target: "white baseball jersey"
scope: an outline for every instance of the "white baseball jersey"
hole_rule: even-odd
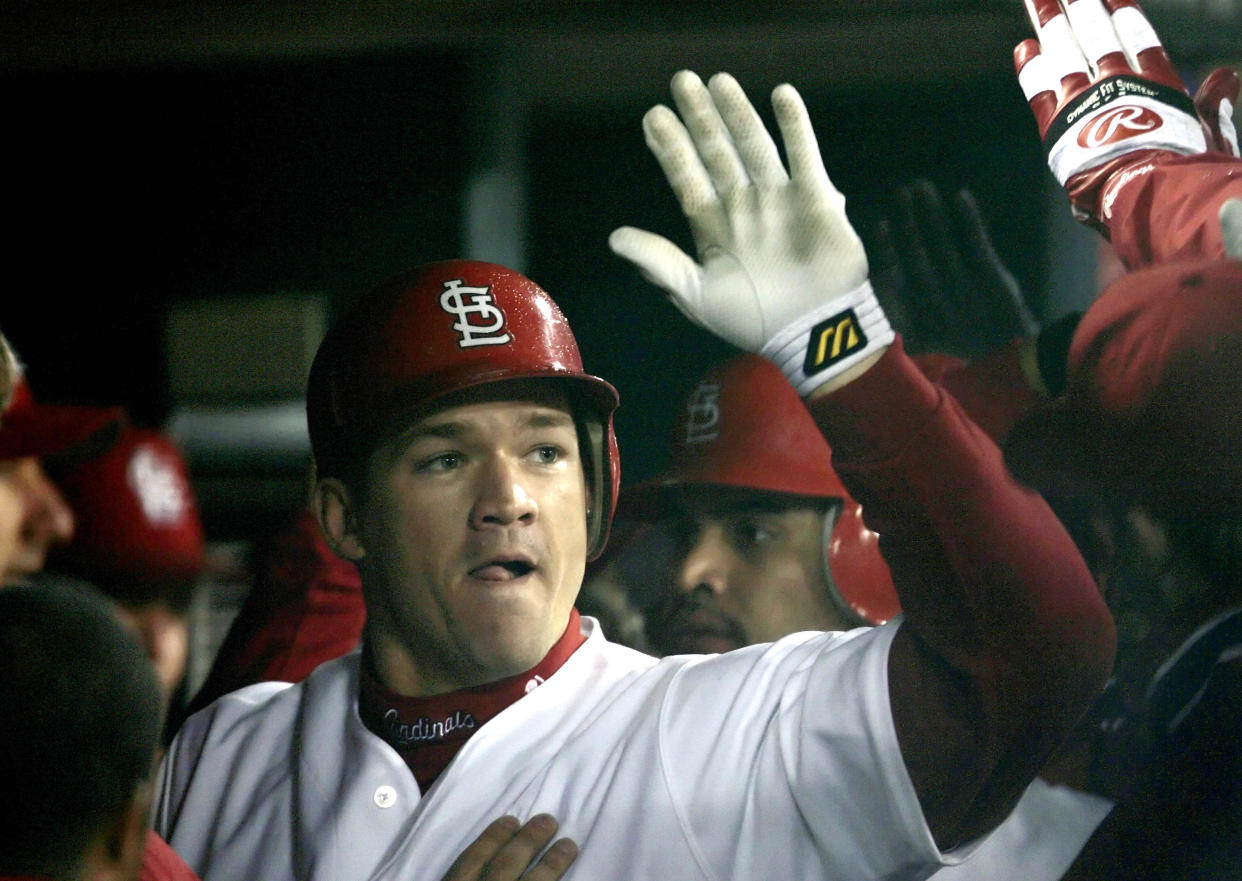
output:
[[[1108,799],[1036,778],[1027,788],[1013,811],[1000,826],[986,838],[965,862],[939,870],[933,877],[933,881],[1005,881],[1009,878],[1024,881],[1056,881],[1062,877],[1094,831],[1114,805]]]
[[[897,623],[845,633],[805,633],[720,656],[652,658],[606,641],[593,619],[582,618],[587,640],[551,678],[480,727],[424,795],[398,753],[364,727],[357,714],[359,653],[326,663],[301,684],[263,683],[226,696],[189,720],[166,755],[159,782],[156,827],[205,881],[308,879],[315,881],[438,881],[461,851],[498,815],[550,812],[582,851],[569,876],[593,881],[771,879],[923,879],[964,852],[943,856],[934,845],[898,748],[887,692],[887,655]]]

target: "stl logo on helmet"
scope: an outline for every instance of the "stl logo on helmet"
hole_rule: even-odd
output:
[[[1077,143],[1084,148],[1093,149],[1124,140],[1159,128],[1163,123],[1162,118],[1151,109],[1134,105],[1128,105],[1112,109],[1090,120],[1078,134]]]
[[[709,442],[715,440],[719,434],[718,428],[720,417],[719,399],[721,390],[721,384],[705,381],[700,383],[688,399],[685,444],[690,445]]]
[[[465,285],[462,279],[445,281],[443,291],[440,297],[440,304],[446,313],[457,317],[451,328],[460,335],[459,349],[485,345],[502,345],[510,342],[513,338],[505,330],[505,316],[502,310],[496,306],[490,292],[490,286],[481,287]]]
[[[175,524],[180,520],[189,506],[188,491],[175,467],[155,449],[144,446],[136,449],[127,466],[127,478],[138,500],[144,515],[150,523],[158,525]]]
[[[811,331],[803,369],[808,376],[825,369],[854,353],[863,349],[867,344],[867,338],[853,309],[848,309],[817,324]]]

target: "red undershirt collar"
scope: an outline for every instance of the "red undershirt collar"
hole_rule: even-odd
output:
[[[395,748],[413,772],[422,792],[426,791],[465,742],[486,722],[538,686],[559,669],[585,640],[581,632],[578,610],[571,609],[568,625],[564,633],[539,663],[526,672],[487,684],[429,697],[409,697],[389,690],[371,672],[365,656],[361,665],[359,703],[359,715],[367,728]]]

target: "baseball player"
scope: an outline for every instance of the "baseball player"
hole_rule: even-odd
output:
[[[830,451],[801,399],[776,367],[764,359],[745,353],[711,369],[687,396],[667,473],[622,492],[621,513],[644,518],[671,536],[668,550],[631,565],[631,577],[650,576],[655,584],[638,587],[656,595],[647,599],[647,630],[654,648],[665,653],[727,651],[801,631],[882,624],[900,611],[890,574],[879,552],[879,537],[864,526],[860,506],[850,497],[830,464]],[[972,878],[1058,879],[1112,806],[1111,800],[1036,778],[1013,811],[969,860],[936,873],[937,881]]]
[[[19,582],[43,568],[49,551],[72,537],[74,524],[72,512],[44,468],[46,458],[96,445],[103,446],[112,441],[124,418],[120,409],[45,404],[36,400],[21,368],[17,367],[9,402],[0,419],[0,584]]]
[[[157,671],[166,700],[170,702],[185,673],[189,646],[187,612],[194,589],[207,564],[205,536],[187,466],[177,443],[160,431],[127,426],[112,449],[54,472],[55,481],[74,513],[77,526],[73,540],[52,554],[48,570],[84,579],[115,601],[117,611],[139,637]]]
[[[881,624],[898,614],[899,606],[889,571],[878,550],[878,536],[863,524],[860,505],[850,496],[830,463],[831,451],[800,396],[771,361],[748,352],[710,369],[687,396],[675,435],[670,468],[661,477],[622,491],[621,514],[655,522],[672,534],[671,589],[665,589],[663,574],[649,566],[644,574],[656,584],[635,586],[657,596],[646,603],[648,635],[655,650],[662,654],[723,652],[804,630],[847,630],[856,626]]]
[[[1118,617],[1120,643],[1115,677],[1084,728],[1077,762],[1064,763],[1072,784],[1108,795],[1117,804],[1081,850],[1066,879],[1237,877],[1242,796],[1238,780],[1239,611],[1236,524],[1242,508],[1236,491],[1242,476],[1236,376],[1242,363],[1239,302],[1242,280],[1236,247],[1242,171],[1232,113],[1240,89],[1236,73],[1219,68],[1207,77],[1192,100],[1149,23],[1133,2],[1088,0],[1060,3],[1034,0],[1027,5],[1038,36],[1015,50],[1015,64],[1048,152],[1050,167],[1065,187],[1076,215],[1104,233],[1130,272],[1109,286],[1084,315],[1068,344],[1066,395],[1056,406],[1035,411],[1016,425],[1005,449],[1011,466],[1085,525],[1079,536],[1099,568],[1101,585]]]
[[[99,878],[137,879],[147,845],[147,822],[161,715],[161,697],[155,676],[135,640],[123,628],[103,598],[92,591],[64,587],[19,585],[0,590],[0,636],[6,649],[0,659],[0,694],[5,709],[0,724],[0,770],[10,805],[0,836],[0,877],[62,879]],[[191,874],[147,874],[146,878],[190,880]]]
[[[437,878],[490,815],[553,813],[582,850],[571,871],[584,878],[685,877],[920,877],[961,858],[1004,816],[1044,759],[1095,696],[1112,661],[1112,624],[1080,556],[1041,499],[1010,482],[994,445],[906,358],[869,291],[865,256],[823,168],[804,106],[789,85],[773,93],[791,170],[735,80],[680,72],[672,82],[680,114],[658,106],[644,119],[649,141],[692,224],[700,263],[653,234],[622,228],[610,243],[665,286],[693,320],[784,367],[833,446],[838,474],[885,534],[904,614],[880,627],[799,635],[721,655],[656,659],[612,644],[573,608],[586,560],[604,548],[619,482],[612,386],[584,372],[570,329],[548,294],[517,272],[471,260],[419,266],[376,289],[331,330],[317,354],[308,392],[308,417],[317,467],[316,511],[330,543],[359,567],[368,614],[362,649],[320,667],[299,685],[264,683],[226,696],[186,722],[162,765],[155,825],[205,878]]]

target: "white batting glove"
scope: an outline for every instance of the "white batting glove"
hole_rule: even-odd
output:
[[[772,137],[735,79],[724,73],[713,76],[706,87],[695,73],[681,70],[672,79],[672,94],[680,116],[661,104],[643,117],[644,134],[689,222],[698,257],[698,263],[665,237],[630,227],[619,227],[608,239],[613,252],[635,264],[646,278],[665,290],[675,306],[692,321],[741,348],[773,359],[803,396],[894,340],[893,332],[870,287],[865,249],[845,215],[845,199],[827,177],[806,108],[796,90],[787,84],[776,87],[771,99],[790,165],[787,173]]]

